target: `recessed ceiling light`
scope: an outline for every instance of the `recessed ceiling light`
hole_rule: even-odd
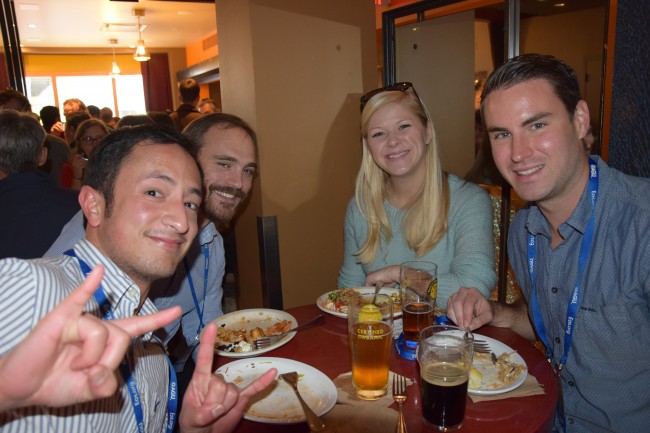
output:
[[[557,7],[564,7],[565,5],[565,3],[555,3],[554,6]]]
[[[37,28],[37,25],[33,24],[28,24],[28,28],[33,28],[31,29],[36,28]]]

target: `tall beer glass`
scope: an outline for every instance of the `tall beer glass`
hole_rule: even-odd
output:
[[[439,431],[451,431],[459,429],[462,425],[464,419],[468,381],[472,363],[474,338],[472,334],[450,325],[436,325],[425,329],[421,332],[418,350],[418,359],[420,371],[423,419]]]
[[[366,294],[353,298],[348,305],[348,331],[352,362],[352,375],[353,383],[357,397],[366,400],[376,400],[385,395],[387,391],[389,372],[389,357],[393,326],[393,302],[389,296],[378,294],[373,304],[373,294]]]
[[[437,267],[434,263],[423,261],[411,261],[403,263],[400,267],[400,285],[404,339],[404,345],[408,348],[415,348],[419,340],[419,334],[425,328],[434,324],[435,320],[434,311],[437,293]]]

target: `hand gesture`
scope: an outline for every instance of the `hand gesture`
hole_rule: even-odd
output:
[[[97,266],[80,286],[43,318],[24,340],[9,353],[0,359],[0,410],[36,405],[59,407],[112,395],[116,391],[118,383],[114,371],[120,363],[133,337],[164,326],[177,318],[182,310],[177,307],[148,316],[106,321],[82,311],[84,307],[99,285],[103,276],[103,266]]]
[[[216,325],[210,323],[204,330],[201,340],[194,373],[183,400],[182,409],[179,420],[182,433],[197,432],[213,432],[226,433],[232,431],[238,424],[251,397],[266,388],[276,378],[277,370],[272,368],[255,381],[245,388],[240,390],[236,385],[227,382],[219,375],[212,374],[212,368],[214,349],[214,343],[217,331]]]

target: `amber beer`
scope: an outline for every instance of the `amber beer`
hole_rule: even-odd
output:
[[[437,267],[434,263],[423,261],[411,261],[400,264],[400,290],[402,305],[402,316],[405,347],[415,347],[419,341],[419,334],[425,328],[434,324],[435,320],[435,305],[437,293]]]
[[[419,341],[419,334],[421,330],[434,324],[434,309],[433,305],[426,303],[413,302],[403,305],[402,311],[403,329],[405,340],[415,342]]]
[[[458,426],[462,425],[464,417],[469,376],[464,368],[457,364],[440,363],[428,365],[421,371],[421,385],[423,417],[428,422],[436,426]]]
[[[348,328],[349,342],[351,351],[352,379],[357,397],[367,400],[375,400],[385,395],[387,391],[388,382],[390,345],[392,341],[393,317],[393,305],[390,296],[379,294],[375,300],[373,294],[361,295],[351,300],[348,305]]]
[[[352,372],[355,389],[360,397],[366,399],[376,399],[385,395],[388,382],[390,344],[392,340],[392,330],[388,324],[381,322],[359,322],[352,326],[350,341],[352,357]]]

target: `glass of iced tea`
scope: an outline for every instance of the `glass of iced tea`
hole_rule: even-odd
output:
[[[400,286],[402,309],[402,315],[404,339],[404,347],[412,349],[418,346],[420,332],[425,328],[433,325],[435,321],[434,311],[436,302],[437,290],[437,267],[434,263],[423,261],[410,261],[400,265]]]
[[[352,380],[357,397],[366,400],[376,400],[385,395],[387,391],[389,372],[389,356],[392,339],[393,323],[393,303],[390,296],[378,294],[373,302],[374,294],[366,294],[352,298],[348,304],[348,332],[352,363]]]
[[[471,333],[450,325],[437,325],[426,328],[421,332],[418,350],[418,360],[420,372],[423,419],[439,431],[451,431],[459,429],[462,425],[464,419],[468,382],[472,363],[474,338]]]

